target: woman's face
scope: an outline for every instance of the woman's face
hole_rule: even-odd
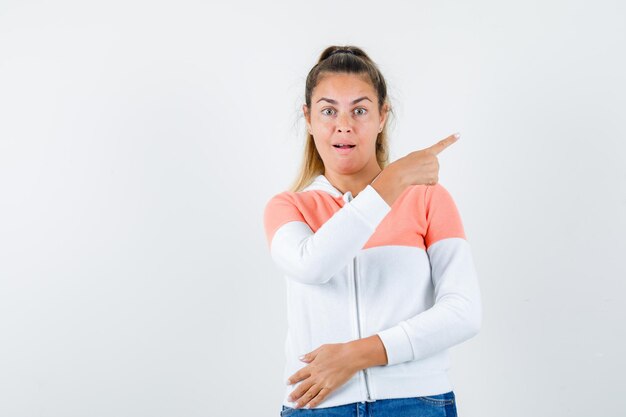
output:
[[[376,158],[375,148],[377,136],[384,125],[387,114],[385,106],[382,115],[379,111],[377,93],[365,76],[353,74],[340,73],[324,74],[312,92],[310,112],[305,103],[303,109],[307,123],[307,128],[313,136],[316,147],[323,161],[326,170],[331,170],[339,174],[352,174],[360,171],[370,164],[378,165]],[[339,148],[339,144],[355,146]]]

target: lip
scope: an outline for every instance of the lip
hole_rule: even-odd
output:
[[[353,152],[356,147],[357,146],[355,146],[351,148],[337,148],[333,146],[333,149],[335,149],[335,151],[341,155],[347,155],[352,152]]]

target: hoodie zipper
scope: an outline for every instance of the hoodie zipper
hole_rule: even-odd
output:
[[[361,330],[359,308],[359,301],[357,279],[357,259],[356,255],[353,259],[353,280],[355,296],[356,306],[356,314],[357,324],[358,338],[361,339]],[[366,389],[367,401],[372,401],[372,397],[370,391],[368,379],[368,374],[367,369],[360,370],[363,372]],[[353,197],[351,193],[347,191],[347,199],[344,193],[344,201],[349,202],[351,201]]]
[[[356,255],[353,260],[353,278],[355,295],[356,305],[356,312],[357,324],[358,336],[361,340],[361,331],[359,309],[359,302],[357,282],[357,260]],[[367,396],[367,400],[370,401],[372,400],[369,387],[367,369],[363,369],[362,371],[364,375],[365,384],[366,388]]]

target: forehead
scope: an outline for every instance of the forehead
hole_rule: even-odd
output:
[[[318,82],[312,93],[312,104],[324,104],[327,102],[317,103],[317,100],[322,97],[334,99],[343,102],[349,102],[356,98],[363,96],[368,96],[374,102],[376,102],[377,96],[375,90],[366,74],[329,73],[321,74]]]

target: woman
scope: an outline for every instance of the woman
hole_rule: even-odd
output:
[[[389,106],[384,78],[375,64],[360,48],[331,46],[325,50],[307,77],[304,110],[308,132],[304,158],[299,178],[292,189],[273,196],[265,206],[264,225],[272,259],[285,275],[287,284],[288,332],[285,342],[287,387],[280,416],[314,413],[320,416],[381,416],[456,415],[455,396],[446,372],[449,367],[448,349],[476,335],[481,327],[482,314],[479,287],[470,250],[456,205],[447,190],[438,183],[436,155],[459,137],[454,135],[425,150],[413,152],[389,165],[386,129]]]

